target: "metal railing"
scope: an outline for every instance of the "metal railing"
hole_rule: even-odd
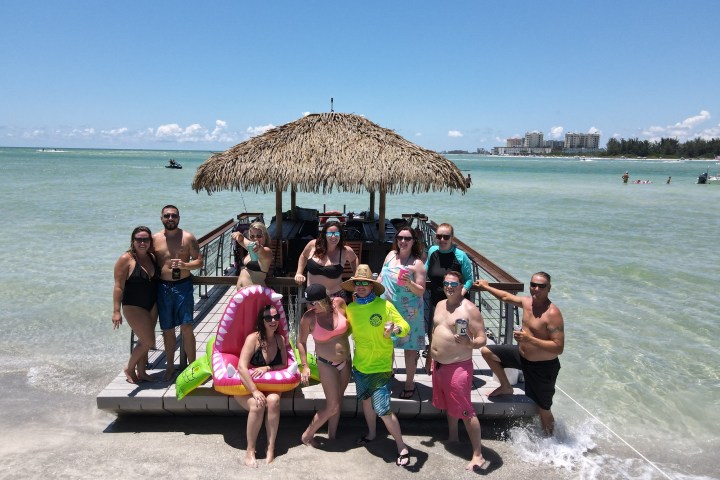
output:
[[[481,311],[486,328],[491,332],[497,344],[511,344],[513,339],[513,324],[519,324],[519,309],[515,306],[500,301],[488,293],[473,287],[469,293],[469,297]],[[473,280],[482,279],[488,280],[491,286],[516,294],[524,290],[524,285],[507,272],[463,242],[455,238],[454,243],[467,254],[472,264]],[[436,244],[435,232],[437,231],[438,224],[415,214],[412,219],[417,219],[416,229],[421,233],[427,249]]]

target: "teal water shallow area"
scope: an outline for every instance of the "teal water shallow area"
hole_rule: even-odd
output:
[[[560,428],[555,439],[539,439],[534,429],[519,426],[508,431],[507,443],[521,462],[584,478],[666,478],[635,452],[640,453],[672,478],[713,478],[719,470],[717,422],[714,415],[720,405],[720,317],[717,306],[720,185],[695,185],[699,172],[720,170],[716,161],[661,161],[449,156],[474,182],[466,195],[436,192],[387,196],[390,216],[419,211],[455,226],[457,236],[525,283],[533,272],[543,269],[553,276],[552,298],[565,315],[566,347],[553,408]],[[139,223],[160,230],[160,207],[171,202],[181,208],[181,226],[201,235],[245,209],[273,214],[275,195],[250,192],[195,193],[190,186],[196,168],[211,152],[87,150],[40,152],[35,149],[0,148],[0,191],[3,201],[4,228],[0,232],[0,325],[0,375],[6,388],[0,406],[4,412],[0,426],[27,431],[27,420],[65,432],[69,423],[88,431],[108,422],[93,409],[94,397],[117,373],[128,357],[128,330],[111,330],[112,268],[117,257],[128,247],[130,231]],[[367,196],[334,192],[325,196],[300,192],[299,206],[360,211],[367,207]],[[652,184],[623,185],[620,176],[627,170],[633,179],[652,179]],[[184,165],[182,171],[163,168],[170,157]],[[610,430],[630,444],[635,451],[617,438]]]

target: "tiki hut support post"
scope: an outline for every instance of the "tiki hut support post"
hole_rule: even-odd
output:
[[[296,219],[296,195],[297,191],[295,185],[291,185],[291,218],[294,222]]]
[[[283,225],[282,224],[282,189],[279,183],[275,183],[276,201],[276,227],[275,238],[278,240],[282,240]]]
[[[384,187],[380,187],[379,210],[378,238],[380,243],[383,243],[385,239],[385,225],[386,203],[386,192]]]
[[[375,203],[375,192],[370,190],[370,194],[369,215],[366,217],[369,218],[369,221],[374,221]]]

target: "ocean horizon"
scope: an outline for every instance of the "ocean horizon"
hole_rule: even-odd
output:
[[[522,463],[548,466],[586,478],[716,478],[720,465],[716,452],[720,446],[714,414],[720,404],[720,313],[716,305],[720,272],[716,266],[720,213],[720,185],[695,185],[699,173],[720,171],[718,160],[572,158],[568,157],[496,157],[473,155],[447,155],[474,182],[466,195],[445,192],[387,195],[388,218],[421,211],[435,221],[454,224],[456,236],[527,285],[531,274],[541,270],[552,274],[551,298],[563,312],[566,325],[566,343],[553,411],[558,423],[558,434],[549,440],[524,426],[508,431],[508,441]],[[124,365],[129,355],[129,329],[111,330],[113,264],[128,246],[131,229],[146,224],[154,232],[161,229],[160,208],[167,203],[179,206],[182,227],[200,236],[243,211],[264,211],[268,220],[275,212],[275,195],[258,192],[193,192],[191,183],[197,167],[211,155],[210,151],[71,149],[42,153],[41,148],[0,148],[0,189],[6,226],[0,233],[0,258],[5,268],[0,273],[0,375],[6,387],[0,406],[5,413],[0,423],[7,430],[22,431],[28,419],[62,431],[88,430],[104,422],[94,407],[95,397]],[[297,192],[297,205],[309,208],[356,211],[366,210],[369,196],[334,191],[325,195]],[[633,179],[653,182],[623,185],[621,176],[627,170]],[[183,170],[164,169],[170,157],[182,164]]]

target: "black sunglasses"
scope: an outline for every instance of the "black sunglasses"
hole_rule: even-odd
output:
[[[548,284],[546,283],[540,283],[530,282],[530,287],[533,288],[537,288],[542,289],[546,288]]]
[[[370,282],[368,281],[354,281],[354,285],[357,286],[369,286],[370,284]]]
[[[452,237],[452,235],[446,234],[436,234],[436,239],[439,240],[450,240]]]
[[[405,236],[399,235],[397,236],[396,237],[397,241],[406,241],[408,242],[413,240],[413,237],[411,236]]]
[[[178,214],[170,213],[165,213],[167,214],[163,214],[163,218],[167,219],[172,218],[179,218],[179,216]]]
[[[147,243],[151,242],[151,238],[149,237],[134,237],[133,240],[139,243]]]
[[[264,315],[263,318],[265,322],[279,321],[280,319],[280,313],[273,315]]]

